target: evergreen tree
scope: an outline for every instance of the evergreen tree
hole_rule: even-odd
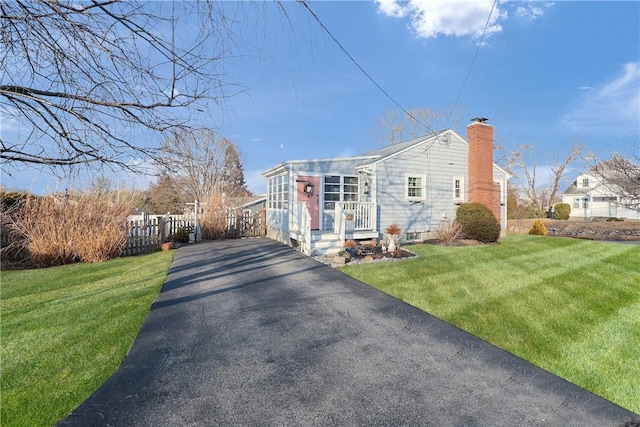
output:
[[[227,141],[227,146],[225,150],[225,155],[223,165],[223,184],[225,193],[231,196],[243,196],[250,195],[250,193],[247,189],[242,166],[239,155],[236,148],[231,142]]]

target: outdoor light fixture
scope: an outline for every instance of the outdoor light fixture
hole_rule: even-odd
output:
[[[304,188],[304,192],[309,195],[313,194],[314,188],[312,184],[308,183],[307,183]]]
[[[364,194],[367,195],[370,193],[370,185],[368,181],[365,181],[364,186]]]

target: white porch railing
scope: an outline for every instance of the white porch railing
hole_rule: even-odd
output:
[[[338,236],[340,240],[340,244],[343,249],[345,245],[346,235],[346,213],[343,209],[341,203],[336,202],[335,205],[334,231]]]
[[[347,232],[360,231],[371,231],[375,230],[375,225],[376,221],[375,214],[375,204],[371,202],[335,202],[335,211],[334,232],[339,236],[342,246],[344,246]]]
[[[371,202],[336,202],[336,217],[338,217],[338,204],[344,212],[353,214],[353,229],[356,231],[371,230],[375,230],[375,204]]]
[[[301,242],[301,251],[310,256],[311,244],[311,216],[308,208],[306,202],[293,202],[291,210],[291,219],[290,230],[296,231],[304,237]]]

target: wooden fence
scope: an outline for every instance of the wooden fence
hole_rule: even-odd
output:
[[[190,243],[201,240],[201,230],[196,230],[194,216],[176,215],[168,215],[164,216],[152,216],[143,218],[127,220],[128,241],[120,256],[126,256],[150,253],[159,250],[161,244],[169,240],[179,229],[186,229],[190,234]],[[223,234],[225,238],[263,237],[266,233],[265,210],[255,214],[248,212],[226,213],[221,220],[224,225]]]

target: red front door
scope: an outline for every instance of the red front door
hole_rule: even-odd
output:
[[[306,204],[309,210],[311,218],[311,229],[316,230],[320,229],[319,195],[321,190],[320,183],[320,177],[314,176],[299,176],[296,178],[297,196],[297,200],[306,202]]]

